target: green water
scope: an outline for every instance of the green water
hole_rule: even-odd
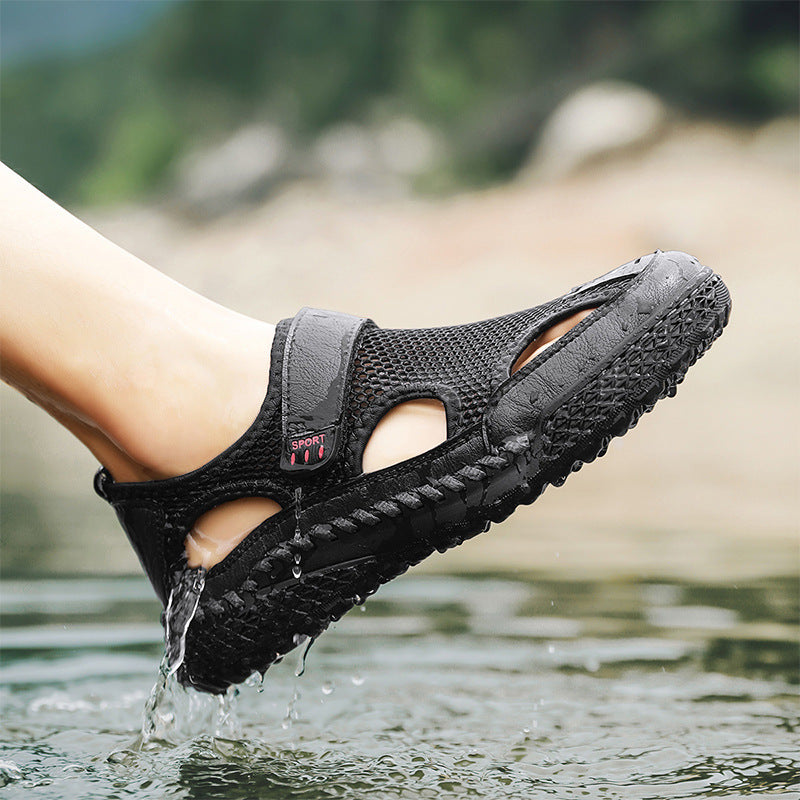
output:
[[[7,581],[2,588],[2,740],[0,794],[3,798],[308,798],[658,798],[775,796],[800,799],[800,701],[798,697],[798,585],[790,579],[727,586],[428,577],[411,575],[386,586],[361,610],[355,609],[313,645],[303,677],[295,677],[295,656],[269,671],[260,692],[256,685],[242,687],[231,709],[204,695],[178,695],[163,711],[161,738],[141,745],[142,711],[155,677],[161,650],[158,611],[145,580]]]

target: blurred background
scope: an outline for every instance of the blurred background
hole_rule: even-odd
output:
[[[470,321],[533,305],[655,248],[688,250],[723,275],[734,297],[733,317],[727,333],[690,374],[675,400],[664,403],[602,460],[484,536],[422,566],[426,571],[544,573],[564,579],[617,577],[719,580],[798,574],[797,239],[800,205],[798,154],[798,4],[794,2],[251,2],[3,1],[0,7],[0,156],[10,167],[107,236],[193,289],[245,313],[276,322],[306,303],[373,317],[381,325],[406,327]],[[89,573],[136,573],[139,568],[111,512],[91,491],[94,460],[48,417],[5,386],[2,390],[2,573],[7,576]]]

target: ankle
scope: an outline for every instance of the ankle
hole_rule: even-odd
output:
[[[189,336],[174,338],[156,353],[148,364],[138,364],[113,408],[98,416],[100,429],[132,465],[139,465],[137,480],[171,477],[191,471],[208,462],[236,441],[254,421],[263,402],[268,383],[270,350],[275,326],[236,315],[230,325],[194,331]],[[114,467],[102,461],[114,473]],[[137,473],[136,466],[127,472]]]

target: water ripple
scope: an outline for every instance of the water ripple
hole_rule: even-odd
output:
[[[220,705],[216,698],[173,690],[164,723],[148,742],[140,736],[141,711],[157,670],[160,630],[137,589],[112,597],[113,582],[80,582],[78,595],[87,610],[76,621],[74,607],[52,608],[24,602],[13,594],[31,589],[12,585],[0,678],[3,730],[0,777],[4,798],[159,800],[163,798],[373,800],[467,797],[493,800],[588,797],[651,800],[772,795],[800,800],[800,699],[797,694],[797,625],[788,613],[796,587],[790,582],[746,586],[741,593],[699,586],[584,584],[410,577],[394,584],[317,640],[302,678],[295,677],[291,658]],[[50,582],[46,589],[53,597],[69,594],[69,587]]]

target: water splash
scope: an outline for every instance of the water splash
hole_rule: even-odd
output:
[[[225,737],[229,739],[239,739],[242,734],[241,724],[239,720],[236,707],[239,690],[231,685],[225,693],[217,696],[217,703],[216,716],[213,722],[213,736],[218,737]]]
[[[172,741],[182,719],[181,706],[187,702],[187,690],[179,684],[173,673],[170,670],[168,656],[166,650],[159,665],[157,681],[152,689],[145,705],[139,745],[140,749],[154,739],[168,741]]]
[[[171,591],[165,614],[165,645],[169,676],[174,675],[183,663],[185,652],[186,633],[195,614],[205,584],[206,570],[201,567],[194,569],[186,569],[181,575],[177,583]]]
[[[23,779],[24,775],[22,771],[15,762],[8,760],[0,760],[0,787],[6,786],[10,783],[21,780]]]
[[[192,702],[186,689],[179,684],[175,676],[184,660],[187,631],[196,612],[205,583],[206,571],[203,567],[184,570],[170,593],[165,613],[165,651],[159,666],[157,680],[145,705],[140,744],[144,745],[154,738],[171,740],[179,729],[196,714],[191,708]],[[221,727],[226,727],[225,720],[231,716],[229,708],[220,706],[219,713],[222,720]]]
[[[225,694],[212,695],[185,688],[178,681],[174,674],[170,674],[166,653],[159,666],[159,677],[146,703],[141,733],[134,746],[134,750],[141,750],[156,742],[182,743],[198,736],[207,735],[236,739],[242,735],[237,709],[238,688],[230,687]]]

